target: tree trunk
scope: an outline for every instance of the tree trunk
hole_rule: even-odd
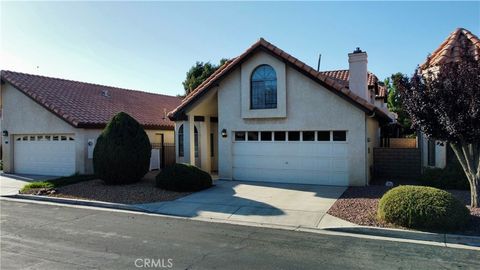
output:
[[[480,199],[478,195],[478,191],[480,190],[480,178],[478,174],[476,176],[472,176],[474,177],[473,182],[473,186],[471,183],[471,207],[479,207],[480,205]]]
[[[472,208],[480,206],[480,199],[478,193],[480,190],[480,143],[468,144],[463,143],[457,144],[450,144],[456,155],[466,175],[470,185],[471,199],[470,205]]]

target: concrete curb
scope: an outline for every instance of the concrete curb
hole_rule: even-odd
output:
[[[35,195],[17,194],[15,195],[11,195],[1,196],[8,198],[28,200],[48,202],[59,203],[63,204],[76,205],[96,207],[114,209],[141,212],[152,213],[143,209],[125,204],[95,201],[76,199],[61,198]]]
[[[480,250],[480,237],[440,233],[435,233],[416,231],[412,231],[399,229],[383,228],[364,226],[359,226],[357,227],[338,227],[322,228],[325,230],[339,232],[385,237],[392,238],[406,239],[411,240],[444,243],[446,247],[454,247],[454,245],[468,246]]]

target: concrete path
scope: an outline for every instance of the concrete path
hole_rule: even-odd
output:
[[[147,211],[164,214],[195,218],[207,218],[251,223],[318,228],[329,209],[339,196],[345,191],[345,187],[340,187],[309,185],[281,184],[248,182],[218,180],[214,187],[173,201],[134,205]]]
[[[40,181],[55,178],[55,177],[50,176],[28,175],[16,175],[1,173],[0,176],[0,196],[11,195],[18,194],[18,191],[26,184],[30,182],[36,181]]]

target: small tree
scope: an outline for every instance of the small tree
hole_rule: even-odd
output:
[[[448,142],[455,153],[469,181],[471,193],[471,207],[479,207],[480,203],[478,196],[480,177],[480,62],[468,53],[463,53],[460,61],[428,68],[422,75],[417,71],[410,79],[404,76],[397,78],[395,85],[401,89],[403,105],[412,120],[413,126],[420,129],[428,138]]]
[[[404,76],[402,73],[396,73],[391,75],[391,77],[384,80],[385,85],[388,91],[387,102],[387,106],[390,112],[396,113],[398,117],[397,122],[402,126],[403,130],[402,132],[406,134],[411,134],[415,132],[411,128],[412,124],[411,120],[409,116],[405,111],[402,105],[402,101],[400,92],[393,82]]]
[[[204,81],[209,77],[220,67],[227,62],[227,59],[221,59],[219,65],[215,65],[208,62],[205,63],[201,62],[196,62],[196,64],[190,68],[190,69],[186,74],[186,79],[182,83],[185,90],[185,95],[187,95],[197,87]]]
[[[141,125],[135,119],[123,112],[114,116],[98,138],[94,149],[93,160],[94,170],[95,174],[107,184],[127,184],[137,182],[148,172],[151,153],[151,145],[148,137]]]

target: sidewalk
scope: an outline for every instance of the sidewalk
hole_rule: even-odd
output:
[[[17,175],[2,173],[0,173],[0,196],[13,195],[18,194],[19,190],[26,184],[30,182],[46,180],[51,179],[56,177],[49,176],[29,175]]]

